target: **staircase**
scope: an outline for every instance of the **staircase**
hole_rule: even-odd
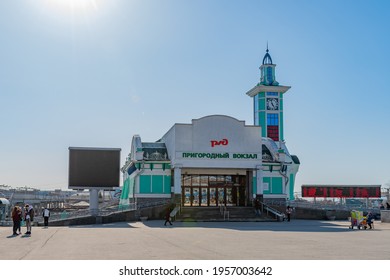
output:
[[[213,221],[223,220],[223,217],[221,217],[220,210],[218,207],[183,207],[182,206],[181,211],[178,215],[177,214],[176,221]]]
[[[269,216],[263,213],[261,217],[256,217],[253,207],[228,207],[224,208],[216,207],[181,207],[181,213],[177,214],[176,221],[186,222],[187,221],[244,221],[275,221],[275,218],[273,216]]]

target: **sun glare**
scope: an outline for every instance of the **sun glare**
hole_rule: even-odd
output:
[[[103,8],[102,6],[107,6],[106,4],[111,1],[93,0],[40,0],[40,1],[33,2],[42,9],[47,11],[47,12],[52,14],[52,16],[58,15],[67,16],[71,15],[74,16],[78,16],[78,15],[82,16],[95,14]]]
[[[98,8],[96,0],[47,0],[54,6],[55,6],[60,9],[68,9],[74,11],[82,11],[95,10]]]
[[[37,10],[39,14],[52,21],[58,23],[62,22],[67,23],[71,22],[73,25],[86,23],[90,24],[94,21],[109,14],[111,10],[115,5],[114,4],[115,1],[109,0],[26,0]]]

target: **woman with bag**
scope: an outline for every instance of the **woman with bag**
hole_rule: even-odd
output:
[[[13,209],[11,214],[13,222],[13,236],[18,235],[17,231],[19,228],[19,235],[20,233],[20,224],[22,219],[21,214],[21,213],[18,206],[15,206]]]

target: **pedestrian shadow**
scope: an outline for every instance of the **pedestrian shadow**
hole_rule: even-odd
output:
[[[134,229],[138,228],[137,226],[133,226],[129,223],[133,223],[131,222],[119,222],[117,223],[99,224],[81,225],[73,225],[68,227],[73,228],[97,228],[102,229],[119,228],[134,228]]]
[[[10,235],[5,238],[14,238],[18,237],[23,238],[27,238],[31,237],[31,235],[25,234],[21,235],[21,234],[17,235]]]
[[[241,231],[263,231],[286,232],[349,232],[353,233],[358,231],[349,229],[349,223],[345,222],[335,222],[316,220],[293,220],[290,222],[218,222],[210,222],[191,220],[190,219],[186,221],[174,222],[172,228],[204,228],[225,229]],[[159,220],[152,221],[148,221],[144,222],[144,226],[152,228],[166,228],[163,221]]]

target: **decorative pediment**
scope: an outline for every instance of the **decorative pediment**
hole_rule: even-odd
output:
[[[156,150],[156,151],[151,153],[147,152],[144,153],[144,160],[153,161],[166,161],[168,159],[167,154],[166,152],[163,153]]]

